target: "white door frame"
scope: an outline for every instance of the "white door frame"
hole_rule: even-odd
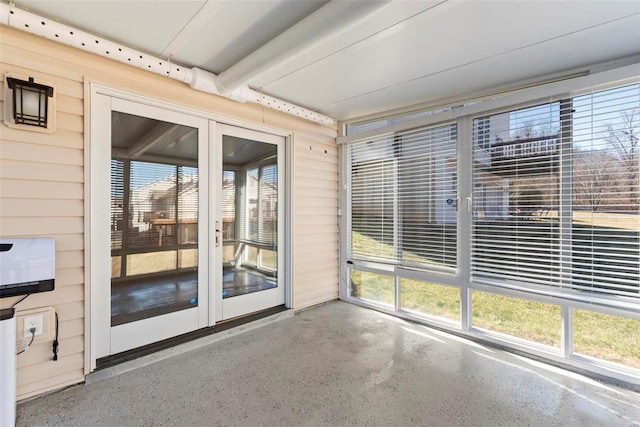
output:
[[[105,147],[99,146],[100,135],[111,134],[111,120],[97,120],[96,115],[100,109],[110,108],[110,97],[146,105],[171,112],[177,112],[209,121],[209,147],[217,140],[222,139],[221,128],[216,122],[220,122],[285,138],[284,149],[284,177],[285,189],[283,209],[283,217],[287,219],[283,225],[284,235],[284,247],[282,251],[283,266],[279,270],[279,275],[283,276],[279,284],[284,287],[284,305],[290,309],[293,305],[293,205],[292,201],[293,187],[293,133],[261,125],[230,118],[109,87],[96,82],[86,82],[85,94],[88,99],[85,109],[86,125],[88,130],[85,134],[85,264],[85,375],[96,369],[96,360],[105,354],[107,343],[110,338],[105,332],[104,319],[110,319],[110,304],[104,304],[104,295],[100,294],[94,284],[111,277],[110,263],[98,264],[95,255],[106,249],[99,244],[110,241],[110,231],[108,227],[96,227],[98,219],[95,215],[101,212],[107,215],[106,224],[110,210],[110,198],[106,197],[110,190],[95,191],[92,186],[95,180],[99,182],[101,177],[110,176],[109,162],[100,162]],[[216,251],[210,250],[202,265],[207,266],[208,298],[198,300],[209,304],[208,312],[199,316],[198,327],[213,326],[221,316],[221,304],[212,304],[212,297],[217,291],[214,268],[208,268],[215,265]],[[201,201],[200,206],[207,209],[208,229],[207,236],[202,240],[212,241],[215,231],[212,222],[216,220],[208,212],[215,212],[212,197],[205,202]],[[214,164],[214,150],[209,150],[205,157],[198,155],[202,162],[208,161],[207,167]],[[109,152],[111,143],[109,140],[108,146]],[[211,182],[210,174],[207,182]]]

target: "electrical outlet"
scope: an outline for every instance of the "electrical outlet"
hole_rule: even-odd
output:
[[[45,342],[53,339],[53,334],[55,331],[55,311],[53,307],[40,307],[17,312],[17,338],[24,338],[31,340],[30,324],[36,327],[37,332],[34,338],[34,343],[41,342]],[[40,319],[41,328],[38,327],[38,319]],[[33,318],[39,318],[34,320]]]
[[[24,337],[31,337],[32,333],[30,332],[31,328],[35,328],[35,335],[37,336],[43,334],[43,314],[29,316],[24,318]]]

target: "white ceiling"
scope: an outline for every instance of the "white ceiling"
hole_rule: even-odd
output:
[[[488,89],[598,63],[640,55],[640,1],[463,1],[424,0],[420,1],[394,1],[306,50],[301,50],[246,82],[252,88],[342,120],[445,99],[459,98]],[[161,57],[171,56],[174,62],[220,73],[302,19],[325,5],[326,1],[282,0],[239,1],[195,0],[173,1],[15,0],[17,6]]]

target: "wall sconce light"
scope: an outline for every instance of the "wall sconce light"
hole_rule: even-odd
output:
[[[13,122],[17,125],[24,125],[44,128],[48,128],[48,119],[49,105],[48,98],[53,96],[54,89],[52,87],[37,83],[36,84],[31,76],[28,81],[21,80],[11,77],[6,78],[8,86],[12,91]]]

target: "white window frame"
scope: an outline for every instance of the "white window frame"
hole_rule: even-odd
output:
[[[590,372],[598,376],[629,384],[635,387],[640,387],[640,370],[589,357],[573,354],[573,310],[579,309],[640,320],[640,306],[634,302],[626,304],[606,304],[607,298],[599,297],[597,306],[585,298],[558,298],[543,290],[531,292],[513,288],[491,286],[471,282],[472,204],[473,180],[460,178],[472,175],[473,125],[474,118],[574,97],[584,94],[640,82],[640,63],[619,68],[527,89],[484,102],[476,103],[407,121],[395,122],[387,126],[339,137],[337,141],[340,147],[340,236],[339,298],[349,302],[378,310],[392,315],[445,329],[470,338],[487,342],[543,359],[557,365]],[[351,216],[349,194],[351,168],[348,144],[355,142],[425,127],[458,122],[458,218],[457,275],[438,274],[432,271],[408,269],[404,267],[352,260],[347,257],[351,243]],[[471,323],[471,294],[473,290],[560,306],[561,312],[561,345],[559,349],[541,345],[502,334],[473,327]],[[399,282],[402,277],[460,288],[460,324],[431,316],[418,316],[400,309]],[[395,285],[395,303],[393,308],[352,297],[349,293],[352,269],[393,276]],[[347,122],[341,128],[346,129]]]

